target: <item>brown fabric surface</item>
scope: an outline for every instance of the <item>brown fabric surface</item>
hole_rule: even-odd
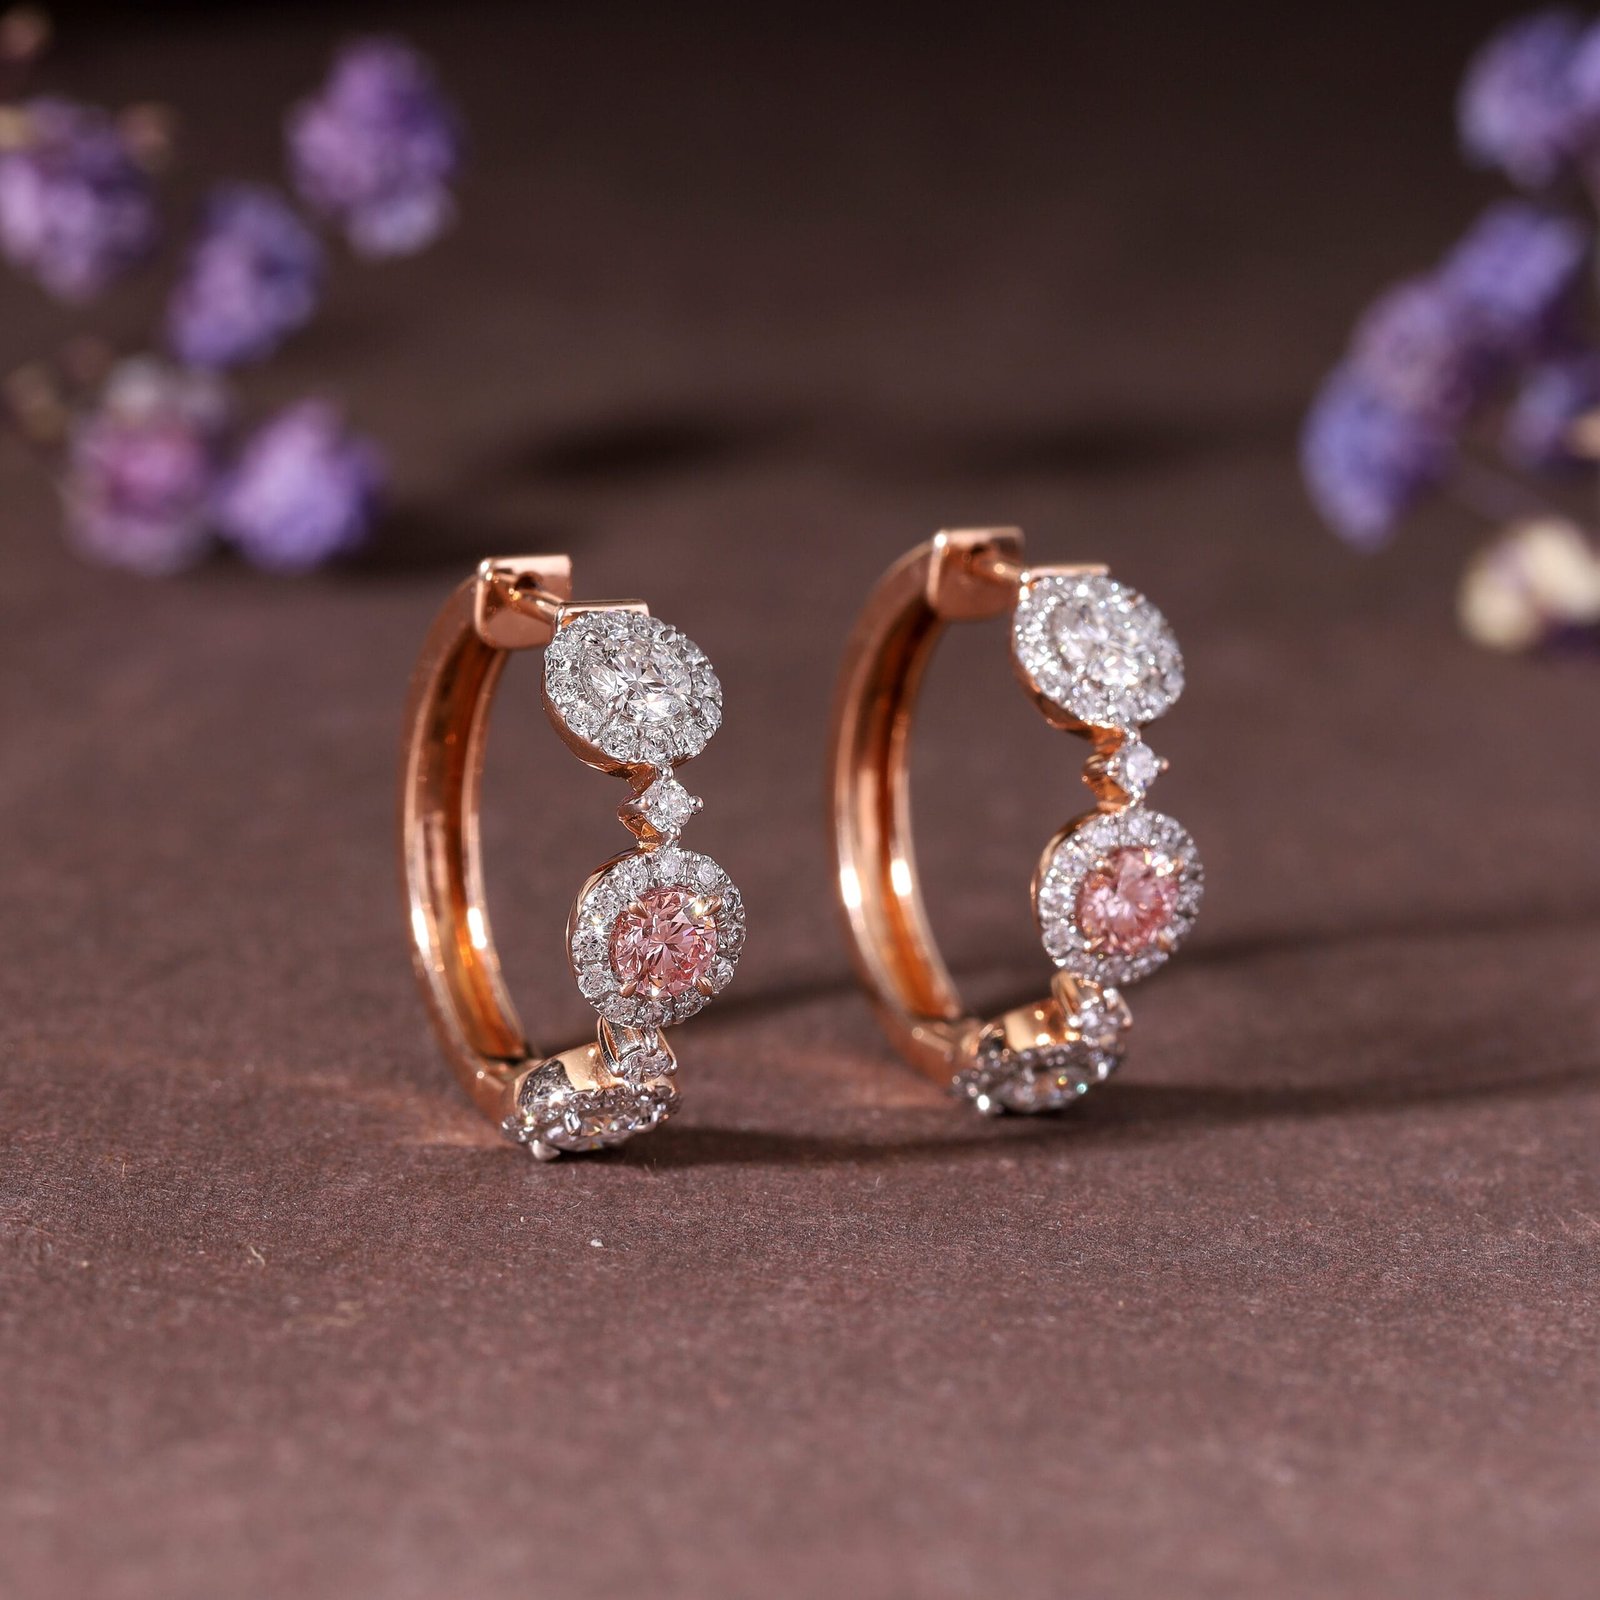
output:
[[[1596,667],[1490,659],[1457,640],[1449,616],[1462,524],[1431,516],[1381,561],[1355,561],[1313,522],[1292,466],[1296,411],[1364,294],[1439,249],[1490,188],[1457,172],[1447,123],[1451,75],[1493,12],[1368,6],[1243,13],[819,14],[790,32],[727,12],[441,8],[404,17],[462,92],[477,144],[459,232],[428,258],[338,274],[327,320],[247,386],[255,401],[331,386],[395,451],[401,499],[381,556],[354,574],[289,584],[228,568],[154,585],[79,569],[59,547],[50,488],[10,450],[3,471],[5,917],[0,920],[0,1594],[11,1597],[414,1596],[1575,1596],[1592,1594],[1599,1555]],[[1151,740],[1173,762],[1158,797],[1202,842],[1211,890],[1192,946],[1132,999],[1139,1027],[1124,1072],[1069,1119],[988,1124],[953,1106],[888,1054],[847,974],[828,897],[818,795],[827,699],[852,608],[887,560],[940,525],[1017,521],[1043,557],[1105,559],[1164,606],[1187,650],[1191,688]],[[407,668],[437,602],[485,552],[569,548],[585,594],[639,593],[705,645],[727,684],[726,728],[690,774],[707,807],[691,831],[746,890],[753,930],[735,991],[682,1032],[682,1117],[615,1156],[536,1168],[474,1115],[433,1049],[407,963],[391,854],[395,742]],[[998,626],[956,639],[935,668],[918,754],[921,859],[951,962],[972,994],[994,1004],[1040,990],[1026,884],[1042,841],[1082,804],[1076,743],[1051,736],[1011,684]],[[531,1027],[558,1045],[586,1026],[559,952],[570,893],[618,842],[614,787],[561,752],[521,663],[503,691],[486,803],[492,893],[504,957]],[[272,172],[275,110],[311,81],[340,16],[86,23],[57,75],[75,93],[178,100],[208,166]],[[0,339],[8,362],[47,345],[70,321],[7,281]]]

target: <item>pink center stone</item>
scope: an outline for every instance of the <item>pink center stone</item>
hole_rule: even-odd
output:
[[[1155,942],[1172,922],[1178,891],[1177,865],[1170,857],[1147,847],[1118,847],[1084,877],[1076,899],[1077,922],[1092,952],[1133,955]]]
[[[653,887],[636,898],[618,917],[611,932],[610,961],[619,979],[654,995],[677,996],[689,990],[710,973],[719,940],[713,914],[708,909],[696,914],[697,895],[685,886]]]

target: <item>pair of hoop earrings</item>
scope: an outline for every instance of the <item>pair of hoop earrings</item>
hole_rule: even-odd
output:
[[[1019,531],[944,532],[891,566],[873,591],[847,647],[838,693],[830,781],[836,884],[855,967],[891,1042],[905,1059],[985,1113],[1051,1111],[1074,1101],[1118,1066],[1132,1018],[1121,990],[1160,967],[1189,931],[1201,900],[1202,868],[1193,840],[1177,822],[1145,806],[1145,793],[1164,768],[1140,734],[1183,690],[1182,656],[1161,612],[1098,566],[1026,567]],[[477,1107],[540,1160],[615,1145],[662,1123],[677,1105],[677,1061],[664,1030],[690,1018],[731,982],[746,937],[740,892],[713,858],[684,847],[679,838],[701,804],[675,777],[720,727],[722,687],[702,650],[639,602],[574,602],[567,556],[487,560],[448,600],[423,646],[408,705],[401,796],[402,867],[417,976],[442,1047]],[[1046,846],[1033,885],[1034,912],[1054,971],[1049,997],[988,1020],[968,1013],[940,955],[924,911],[912,848],[907,757],[917,694],[928,660],[949,623],[1009,615],[1016,673],[1050,723],[1091,741],[1084,775],[1098,808],[1064,827]],[[529,1044],[503,982],[486,908],[477,814],[491,699],[511,652],[544,647],[544,705],[559,734],[582,762],[629,783],[618,816],[635,841],[581,884],[568,921],[567,947],[578,988],[598,1014],[594,1039],[549,1056]]]

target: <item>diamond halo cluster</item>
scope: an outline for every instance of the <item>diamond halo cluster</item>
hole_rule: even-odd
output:
[[[1038,694],[1084,727],[1129,731],[1160,716],[1177,700],[1184,686],[1182,658],[1170,626],[1159,610],[1141,594],[1101,573],[1042,573],[1029,576],[1022,589],[1013,619],[1013,650],[1020,672]]]
[[[576,1087],[558,1062],[548,1062],[529,1075],[507,1131],[541,1157],[616,1144],[665,1120],[675,1106],[676,1059],[659,1031],[693,1016],[729,984],[745,941],[745,912],[739,891],[715,860],[679,846],[679,836],[703,803],[678,781],[673,768],[700,752],[721,724],[722,686],[704,653],[675,627],[640,612],[618,608],[583,611],[563,622],[545,653],[546,708],[568,742],[588,764],[627,777],[633,792],[617,814],[636,839],[635,848],[595,872],[580,890],[569,921],[567,949],[580,992],[598,1014],[597,1056],[605,1071],[599,1085]]]
[[[1017,671],[1055,723],[1091,737],[1095,747],[1084,772],[1100,808],[1066,827],[1046,848],[1036,875],[1033,898],[1042,941],[1058,972],[1056,994],[1062,1007],[1064,1040],[1021,1049],[1008,1046],[1000,1029],[991,1025],[979,1038],[976,1064],[958,1076],[956,1087],[985,1111],[1041,1111],[1067,1105],[1110,1075],[1120,1061],[1131,1019],[1120,989],[1150,974],[1165,962],[1192,928],[1202,895],[1203,871],[1195,843],[1181,824],[1144,804],[1147,792],[1167,766],[1141,738],[1142,726],[1169,710],[1185,686],[1181,653],[1166,618],[1145,596],[1096,570],[1026,573],[1014,615],[1012,641]]]
[[[556,723],[580,745],[599,754],[603,763],[616,767],[645,766],[665,770],[700,753],[721,724],[723,690],[704,652],[675,628],[655,617],[632,611],[607,609],[584,612],[564,624],[545,652],[545,695]]]

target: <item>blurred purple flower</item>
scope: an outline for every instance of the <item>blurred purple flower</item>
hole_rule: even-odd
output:
[[[459,124],[454,109],[443,96],[425,59],[398,39],[370,38],[353,42],[341,51],[322,90],[290,111],[286,125],[290,166],[297,189],[308,205],[340,223],[356,251],[374,257],[414,253],[432,242],[450,222],[454,209],[449,187],[460,160]]]
[[[303,571],[358,549],[368,537],[384,483],[383,462],[373,442],[348,432],[336,407],[319,401],[305,401],[285,409],[260,428],[245,444],[216,501],[217,522],[222,533],[259,567],[283,571]]]
[[[1460,304],[1489,344],[1508,357],[1521,360],[1538,352],[1562,324],[1589,254],[1592,231],[1573,219],[1522,201],[1505,201],[1488,208],[1447,258],[1439,276],[1440,286]]]
[[[1591,348],[1570,351],[1543,361],[1527,371],[1508,410],[1503,429],[1504,451],[1520,466],[1535,471],[1557,471],[1587,464],[1575,451],[1572,430],[1581,417],[1600,409],[1600,351]]]
[[[1497,373],[1474,320],[1436,278],[1417,278],[1394,287],[1373,304],[1356,328],[1351,347],[1351,366],[1374,395],[1393,408],[1448,428],[1459,424],[1483,401]]]
[[[1535,188],[1547,186],[1560,175],[1582,134],[1584,117],[1571,73],[1584,31],[1580,15],[1565,8],[1541,11],[1509,22],[1491,36],[1470,62],[1458,97],[1458,125],[1466,156],[1478,164],[1500,169],[1517,184]]]
[[[15,266],[31,272],[47,290],[65,300],[84,300],[97,294],[150,253],[159,229],[153,185],[115,121],[102,110],[59,99],[41,97],[14,108],[19,142],[0,152],[0,248]]]
[[[263,358],[310,318],[317,304],[322,272],[322,247],[312,232],[282,196],[263,185],[231,184],[217,187],[207,201],[196,242],[168,304],[168,342],[179,359],[196,366],[221,367]]]
[[[209,517],[228,412],[226,397],[217,382],[208,375],[176,371],[146,357],[122,362],[111,372],[97,408],[78,421],[69,438],[63,488],[69,536],[81,553],[98,562],[151,575],[164,575],[194,564],[211,545]]]
[[[1592,190],[1600,167],[1600,23],[1594,23],[1586,29],[1572,57],[1568,71],[1569,91],[1572,102],[1572,131],[1570,142],[1575,162],[1589,180]]]
[[[1389,539],[1401,519],[1423,495],[1443,481],[1454,454],[1449,434],[1427,419],[1399,410],[1374,394],[1359,374],[1346,366],[1336,369],[1324,383],[1305,420],[1301,441],[1301,468],[1312,499],[1327,522],[1351,544],[1364,549],[1378,548]]]

